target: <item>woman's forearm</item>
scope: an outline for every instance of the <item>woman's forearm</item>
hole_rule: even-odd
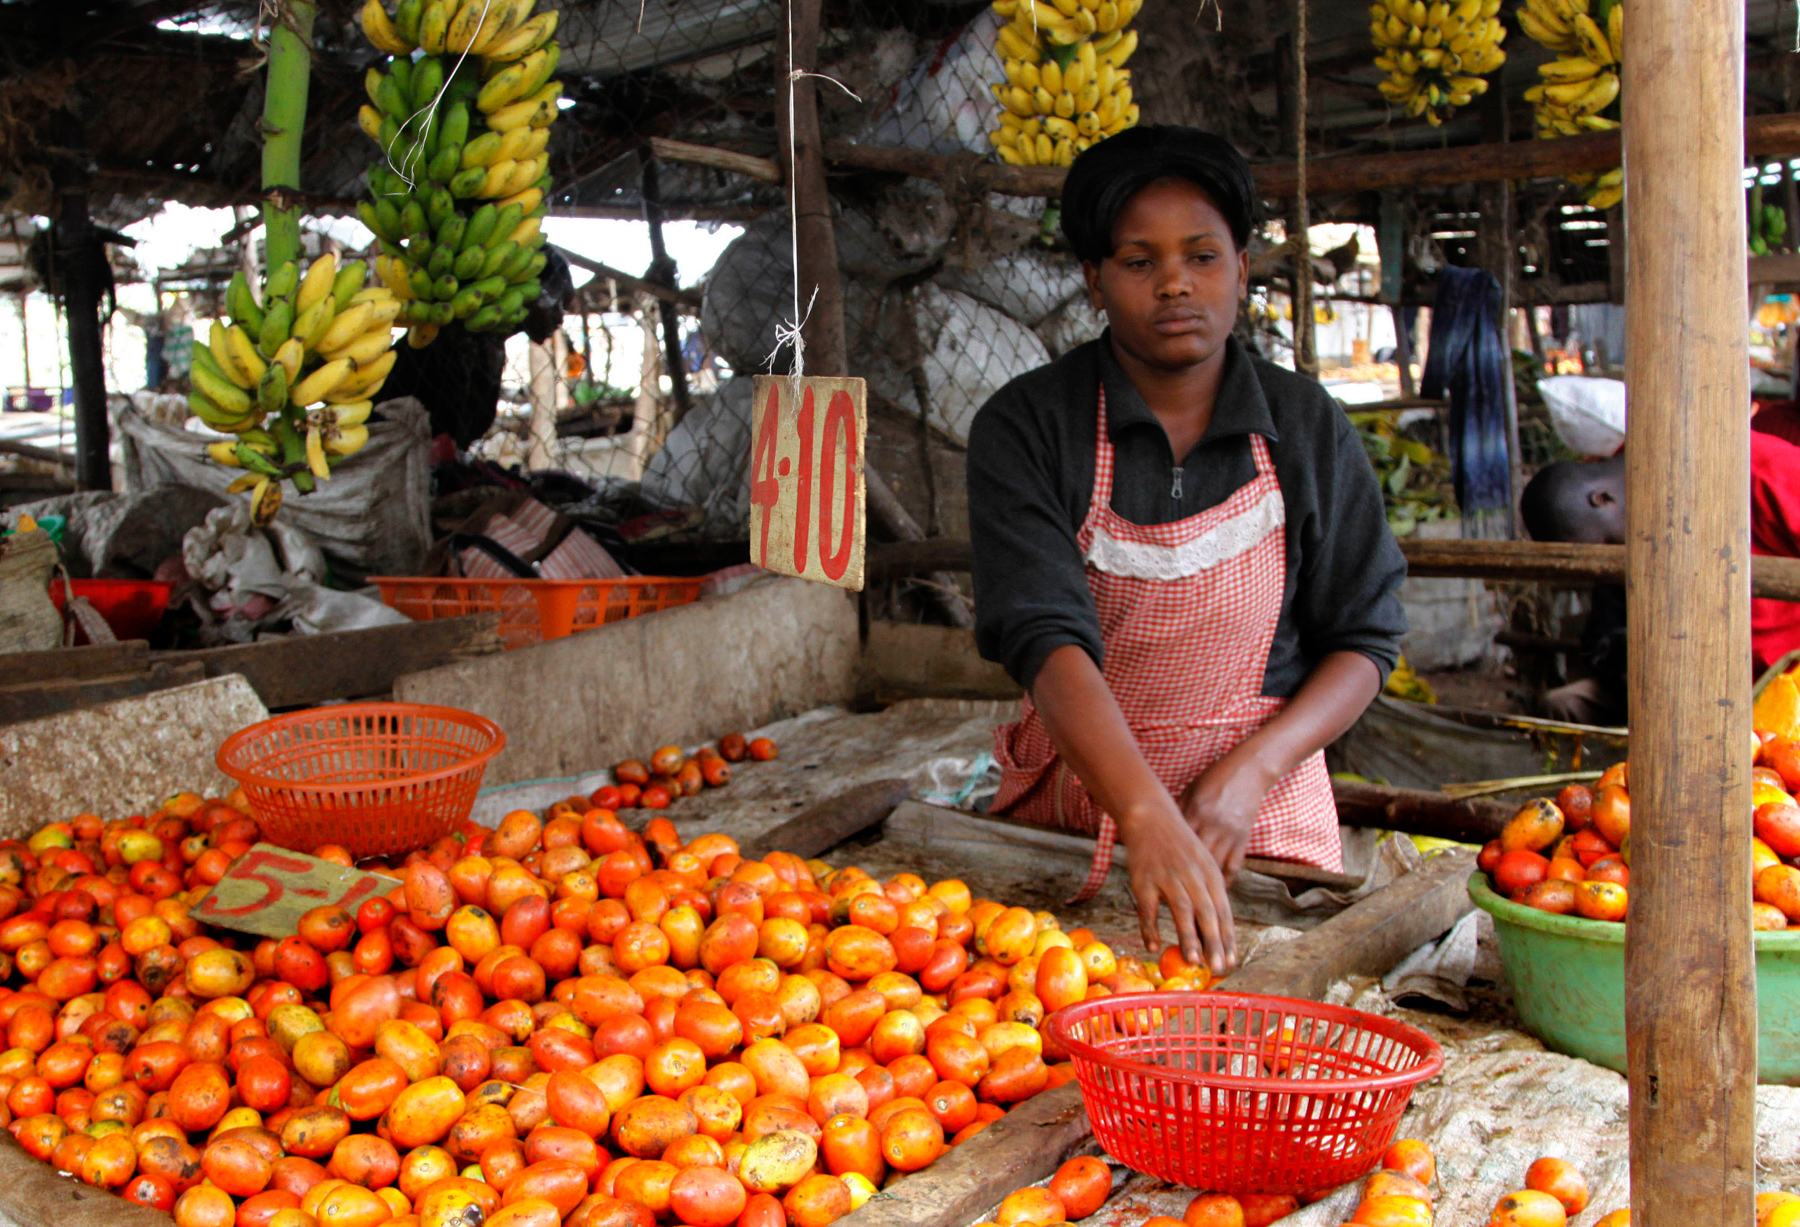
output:
[[[1112,816],[1123,833],[1161,804],[1173,808],[1173,800],[1149,766],[1115,698],[1091,657],[1080,646],[1066,645],[1049,654],[1031,685],[1033,702],[1059,757],[1077,776],[1101,810]]]
[[[1254,768],[1272,784],[1348,731],[1380,691],[1380,672],[1372,660],[1358,652],[1341,651],[1329,654],[1318,663],[1283,709],[1227,756]]]

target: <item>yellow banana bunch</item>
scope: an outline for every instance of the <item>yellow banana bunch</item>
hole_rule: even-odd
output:
[[[1498,18],[1501,0],[1382,0],[1371,5],[1371,38],[1379,51],[1374,65],[1388,75],[1377,86],[1384,97],[1411,117],[1422,116],[1435,127],[1487,89],[1486,75],[1503,65],[1506,53],[1500,48],[1507,32]]]
[[[1624,9],[1622,0],[1528,0],[1518,13],[1522,30],[1557,54],[1557,58],[1539,67],[1540,83],[1525,90],[1525,97],[1533,104],[1536,135],[1542,140],[1619,128],[1617,109],[1621,81],[1619,73],[1622,54]],[[1616,169],[1603,174],[1585,173],[1566,177],[1583,190],[1589,204],[1600,209],[1612,208],[1623,198],[1623,172]]]
[[[325,254],[303,269],[291,262],[273,271],[256,293],[240,269],[224,298],[229,318],[213,322],[206,344],[195,346],[190,405],[207,425],[237,437],[206,446],[206,457],[223,466],[246,470],[230,489],[252,491],[252,516],[265,525],[281,504],[281,482],[290,480],[302,495],[329,476],[331,466],[366,443],[368,410],[396,359],[390,348],[393,326],[405,305],[391,285],[411,286],[403,267],[396,277],[391,259],[381,268],[383,285],[365,286],[366,268],[359,260],[341,266],[334,254]]]
[[[991,85],[1000,109],[999,126],[989,137],[1000,159],[1012,165],[1066,166],[1094,143],[1136,124],[1140,116],[1124,65],[1136,49],[1138,33],[1124,28],[1141,10],[1142,0],[994,0],[993,9],[1007,20],[995,38],[1006,80]]]

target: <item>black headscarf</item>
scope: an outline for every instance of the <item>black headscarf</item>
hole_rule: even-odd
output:
[[[1095,144],[1076,158],[1066,178],[1061,204],[1061,228],[1073,251],[1083,261],[1097,263],[1113,253],[1113,232],[1118,216],[1136,193],[1158,179],[1178,177],[1204,189],[1227,222],[1238,250],[1246,248],[1257,211],[1258,197],[1250,164],[1235,147],[1219,136],[1189,126],[1161,125],[1131,128]]]

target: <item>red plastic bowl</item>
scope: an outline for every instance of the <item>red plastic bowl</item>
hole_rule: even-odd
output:
[[[100,614],[120,641],[148,638],[160,622],[171,595],[172,585],[163,582],[107,579],[70,580],[75,596],[87,599]],[[49,585],[50,597],[60,613],[64,607],[65,595],[62,581],[53,578]]]
[[[1373,1170],[1395,1133],[1413,1088],[1442,1070],[1439,1044],[1414,1027],[1351,1009],[1295,999],[1242,994],[1153,992],[1107,996],[1066,1007],[1046,1020],[1052,1035],[1069,1052],[1095,1135],[1109,1154],[1131,1168],[1192,1188],[1235,1193],[1297,1194],[1340,1186]]]

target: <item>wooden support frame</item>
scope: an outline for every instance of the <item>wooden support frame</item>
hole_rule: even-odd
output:
[[[1750,676],[1744,662],[1750,627],[1744,569],[1750,563],[1747,487],[1749,463],[1746,244],[1742,173],[1745,10],[1733,0],[1633,0],[1623,53],[1623,164],[1628,170],[1627,380],[1632,390],[1632,444],[1626,458],[1627,599],[1633,642],[1628,669],[1632,729],[1631,915],[1624,943],[1632,1221],[1642,1227],[1751,1221],[1756,1175],[1757,987],[1751,920]]]

